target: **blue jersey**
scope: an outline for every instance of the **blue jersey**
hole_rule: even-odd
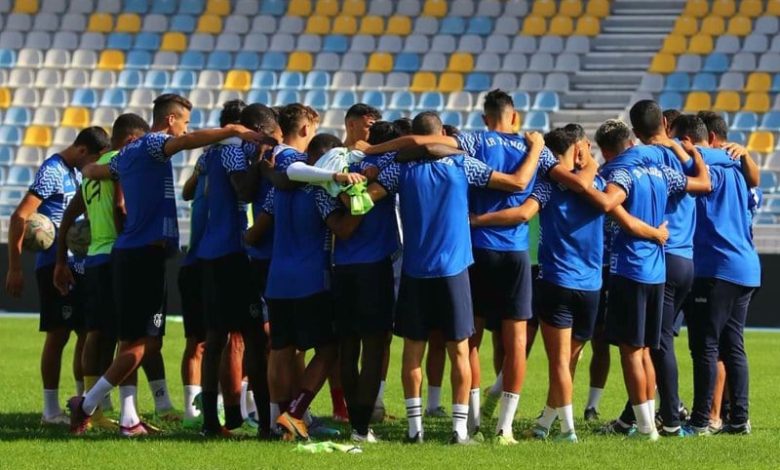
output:
[[[683,174],[667,166],[648,165],[614,169],[606,178],[607,182],[617,185],[627,194],[623,205],[630,214],[651,226],[658,227],[665,219],[665,210],[669,196],[685,191],[687,180]],[[613,244],[610,265],[610,273],[633,280],[640,283],[651,284],[664,283],[666,278],[666,268],[663,248],[652,241],[633,237],[621,229],[616,235]]]
[[[238,172],[247,172],[247,161],[240,146],[231,144],[224,145],[219,144],[211,147],[206,153],[205,160],[207,171],[207,183],[206,204],[208,208],[208,214],[205,231],[198,247],[197,256],[202,259],[215,259],[230,254],[243,251],[243,233],[247,227],[246,204],[240,201],[231,182],[231,174]]]
[[[604,213],[592,206],[582,197],[560,185],[551,182],[545,178],[538,178],[531,196],[537,200],[541,207],[540,215],[539,278],[569,289],[591,291],[600,290],[602,282],[601,274],[603,263],[604,237]],[[597,176],[593,184],[596,189],[603,190],[605,186],[604,180]]]
[[[81,182],[81,174],[77,169],[69,167],[60,154],[54,154],[45,160],[36,173],[34,181],[28,190],[42,201],[37,212],[49,218],[58,230],[64,211],[70,201],[74,196]],[[56,260],[56,242],[49,249],[39,252],[36,259],[36,269],[55,264]]]
[[[248,245],[246,248],[247,254],[253,259],[262,260],[266,260],[270,259],[273,245],[273,230],[269,230],[264,234],[259,242],[255,245]],[[272,183],[264,177],[260,182],[251,202],[253,219],[256,223],[258,217],[263,211],[263,206],[268,194],[273,187]],[[250,142],[245,142],[241,145],[248,162],[254,160],[259,150],[256,145]]]
[[[406,163],[389,163],[379,175],[378,182],[391,194],[399,193],[404,244],[403,273],[409,277],[420,278],[449,277],[460,273],[473,263],[468,216],[468,186],[484,187],[488,184],[492,171],[490,167],[475,158],[459,155],[432,161],[418,161]]]
[[[127,211],[127,215],[123,231],[119,234],[114,246],[121,249],[136,248],[163,242],[169,250],[177,249],[179,235],[172,165],[169,157],[164,154],[165,142],[173,136],[158,132],[147,134],[141,138],[126,145],[110,163],[109,168],[114,178],[120,180],[124,194]]]
[[[695,235],[694,263],[695,277],[716,278],[747,287],[759,287],[761,282],[761,271],[759,258],[752,241],[751,230],[751,216],[748,202],[750,193],[741,170],[739,162],[730,160],[723,149],[700,148],[700,151],[709,168],[712,190],[709,194],[700,196],[696,199],[697,219]]]
[[[190,239],[187,253],[182,262],[182,265],[190,265],[197,261],[197,249],[205,231],[208,214],[208,208],[206,202],[206,182],[207,170],[205,164],[205,153],[198,158],[196,165],[198,172],[196,187],[194,196],[191,203],[190,232]]]
[[[496,170],[505,173],[513,173],[527,159],[528,147],[525,138],[516,134],[509,134],[492,131],[482,131],[470,133],[461,133],[456,136],[460,147],[470,155]],[[510,226],[490,227],[472,227],[472,242],[474,247],[502,251],[526,251],[529,246],[527,222]],[[530,180],[527,190],[510,193],[484,188],[473,188],[469,195],[469,210],[476,214],[483,214],[521,205],[531,195],[535,177]],[[558,163],[546,147],[540,157],[540,165],[542,174],[546,175],[552,167]]]

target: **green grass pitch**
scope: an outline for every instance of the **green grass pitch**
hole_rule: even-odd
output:
[[[404,408],[399,376],[401,341],[395,340],[385,400],[389,413],[400,418],[374,427],[384,443],[365,446],[363,454],[302,454],[291,451],[295,445],[287,443],[259,443],[250,436],[238,441],[204,441],[192,432],[168,426],[163,435],[131,441],[112,434],[94,432],[84,437],[73,438],[63,429],[40,428],[41,396],[38,359],[43,336],[37,332],[37,319],[3,318],[0,324],[0,469],[51,468],[155,469],[160,468],[202,469],[277,468],[513,468],[599,469],[616,468],[746,469],[780,468],[780,395],[777,354],[780,335],[770,332],[750,332],[746,334],[751,370],[750,392],[753,435],[682,439],[672,438],[655,443],[627,441],[621,438],[596,436],[580,419],[587,393],[587,367],[591,352],[587,348],[575,384],[575,406],[580,444],[570,445],[522,440],[518,446],[506,448],[485,444],[478,446],[456,447],[445,445],[451,429],[449,420],[425,420],[426,444],[412,447],[399,443],[405,432]],[[545,357],[539,341],[530,358],[527,377],[515,425],[516,436],[528,426],[542,407],[547,385]],[[181,323],[169,323],[164,349],[170,390],[175,403],[180,409],[182,397],[179,375],[179,362],[183,344]],[[626,398],[617,356],[613,349],[612,369],[601,407],[602,418],[609,419],[618,415]],[[682,399],[690,404],[692,391],[691,363],[684,334],[677,341]],[[69,366],[73,342],[67,348],[61,383],[61,401],[65,401],[74,388]],[[139,410],[142,414],[152,409],[152,400],[144,377],[139,380]],[[327,416],[331,408],[326,389],[313,405],[315,414]],[[487,352],[483,357],[483,387],[491,383],[494,376]],[[449,403],[446,373],[443,403]],[[489,420],[482,429],[492,430],[495,420]]]

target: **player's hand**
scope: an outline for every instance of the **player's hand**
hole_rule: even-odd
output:
[[[578,168],[581,169],[588,167],[591,164],[596,162],[592,155],[590,142],[586,140],[575,143],[575,163]]]
[[[733,160],[738,160],[745,157],[749,156],[748,150],[743,146],[737,143],[730,142],[722,144],[721,148],[725,150]]]
[[[71,287],[75,285],[75,279],[69,266],[65,263],[57,263],[54,270],[53,281],[55,287],[60,293],[63,296],[67,295],[70,291]]]
[[[333,179],[334,181],[343,185],[349,185],[358,183],[366,181],[366,177],[361,174],[357,173],[353,173],[334,173]]]
[[[353,150],[356,150],[364,152],[371,146],[368,142],[362,140],[358,140],[353,146]]]
[[[668,148],[672,148],[676,145],[678,145],[676,141],[666,136],[660,137],[660,136],[654,138],[648,143],[661,146]]]
[[[686,139],[681,141],[681,145],[683,149],[687,153],[693,157],[698,152],[693,144],[693,143]]]
[[[224,127],[232,130],[236,136],[246,141],[251,141],[255,142],[259,144],[262,143],[266,136],[262,133],[252,130],[240,124],[230,124]]]
[[[657,229],[657,235],[655,241],[661,245],[665,245],[669,237],[668,222],[664,221]]]
[[[20,269],[9,269],[7,273],[6,282],[5,288],[7,293],[12,297],[18,298],[22,295],[24,287],[24,282],[23,271]]]
[[[538,132],[534,131],[528,131],[524,133],[525,141],[529,142],[531,147],[540,146],[544,146],[544,139],[542,134]]]
[[[469,222],[470,226],[479,226],[479,217],[478,215],[473,213],[469,213]]]
[[[371,181],[375,181],[377,179],[379,172],[379,168],[375,167],[377,166],[369,165],[371,166],[368,166],[361,172],[363,176],[365,176],[367,180]]]

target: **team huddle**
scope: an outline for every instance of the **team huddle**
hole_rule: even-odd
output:
[[[596,420],[609,366],[609,345],[618,346],[628,397],[624,412],[600,431],[648,440],[719,433],[748,434],[748,368],[742,335],[749,303],[762,275],[750,229],[759,169],[743,147],[726,142],[726,123],[718,114],[681,115],[646,99],[629,110],[631,128],[617,119],[601,124],[594,139],[606,163],[597,164],[582,126],[573,123],[546,133],[522,132],[510,94],[494,89],[484,98],[485,131],[463,132],[445,125],[434,111],[389,123],[378,110],[360,103],[346,111],[344,140],[318,132],[318,112],[299,103],[276,108],[236,100],[223,104],[219,128],[186,132],[192,105],[179,95],[165,94],[155,99],[151,126],[135,114],[120,115],[109,136],[102,128],[85,128],[70,147],[46,159],[10,222],[7,292],[19,296],[24,284],[20,261],[26,221],[38,212],[57,225],[57,242],[37,255],[36,277],[41,305],[40,330],[46,333],[41,365],[44,390],[43,423],[67,423],[75,435],[96,427],[135,437],[160,431],[139,418],[136,406],[138,367],[148,376],[159,418],[176,420],[208,437],[230,437],[232,431],[251,424],[263,439],[295,440],[337,435],[309,412],[313,399],[329,380],[335,418],[351,424],[353,442],[378,442],[370,424],[387,418],[383,401],[392,335],[403,339],[401,375],[410,443],[424,442],[423,416],[447,417],[440,398],[445,357],[451,361],[451,444],[470,444],[488,439],[503,446],[517,443],[513,427],[532,343],[540,330],[549,364],[549,384],[545,407],[526,437],[576,443],[572,380],[584,347],[591,341],[590,388],[583,419]],[[181,365],[184,394],[184,411],[175,410],[168,393],[161,351],[166,324],[166,262],[180,247],[172,158],[177,152],[205,147],[183,189],[182,199],[192,201],[190,237],[177,275],[187,342]],[[690,412],[681,404],[674,340],[685,318],[693,364],[693,400]],[[78,393],[67,402],[69,416],[60,408],[58,392],[62,351],[72,330],[78,334],[74,370]],[[491,331],[496,382],[481,393],[480,349],[485,330]],[[85,257],[69,251],[68,231],[86,215],[92,237]],[[118,424],[103,415],[117,386],[121,402]],[[422,399],[423,365],[426,349],[427,404]],[[480,427],[499,408],[495,430]]]

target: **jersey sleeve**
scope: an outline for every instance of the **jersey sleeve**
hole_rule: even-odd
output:
[[[616,185],[620,187],[626,194],[626,196],[630,195],[633,183],[632,178],[628,170],[623,168],[620,168],[613,171],[608,175],[606,179],[607,183],[611,183]]]
[[[296,151],[290,150],[286,150],[288,151],[283,151],[276,155],[276,163],[275,170],[281,172],[285,172],[290,165],[295,162],[302,162],[306,163],[308,159],[306,154],[300,153]]]
[[[197,170],[200,175],[205,175],[207,171],[207,169],[205,157],[206,153],[204,153],[199,156],[195,166]]]
[[[222,165],[228,174],[247,170],[247,162],[244,153],[239,145],[223,145],[220,149],[220,156]]]
[[[164,149],[165,143],[173,136],[158,132],[148,134],[145,138],[146,149],[149,155],[155,160],[161,162],[167,161],[170,157],[165,155]]]
[[[314,187],[313,192],[316,207],[322,219],[326,220],[331,214],[339,209],[339,205],[337,200],[320,187]]]
[[[544,147],[540,155],[539,160],[539,166],[538,170],[542,175],[546,177],[553,168],[559,163],[558,160],[547,147]]]
[[[666,165],[662,165],[661,168],[667,182],[667,191],[669,195],[685,192],[687,183],[687,179],[684,174],[677,171]]]
[[[537,178],[534,185],[532,192],[530,196],[538,201],[539,205],[543,208],[549,201],[553,188],[551,183],[544,178]]]
[[[55,194],[63,192],[63,176],[61,171],[53,165],[42,165],[35,175],[34,181],[28,189],[32,193],[41,199],[44,200]]]
[[[382,169],[377,178],[377,182],[390,194],[395,194],[398,192],[400,179],[401,165],[397,162],[392,162]]]
[[[275,188],[271,188],[268,192],[262,204],[262,208],[263,212],[265,212],[270,215],[274,215],[274,204]]]
[[[486,187],[488,184],[493,171],[487,164],[477,159],[467,155],[464,158],[464,169],[466,176],[469,185],[479,187]]]
[[[461,132],[456,135],[455,138],[458,142],[459,148],[467,152],[469,155],[474,156],[481,146],[483,134],[482,132]]]

